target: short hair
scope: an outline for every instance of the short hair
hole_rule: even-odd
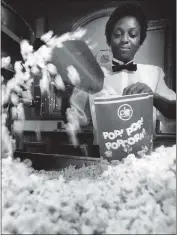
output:
[[[123,4],[115,9],[113,13],[111,15],[106,25],[105,32],[107,43],[110,47],[111,41],[111,37],[115,26],[118,21],[122,18],[128,16],[137,18],[136,19],[140,25],[140,44],[141,46],[146,37],[148,25],[148,22],[145,14],[140,6],[136,4],[126,3],[128,4]]]

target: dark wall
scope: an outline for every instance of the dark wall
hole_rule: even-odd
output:
[[[83,16],[98,10],[105,8],[111,7],[115,7],[124,2],[136,2],[140,4],[146,13],[149,20],[157,19],[162,18],[172,18],[176,27],[176,0],[164,0],[166,1],[158,0],[131,0],[127,1],[123,0],[113,0],[115,1],[107,0],[2,0],[8,3],[28,21],[35,30],[35,19],[42,17],[46,17],[47,21],[47,30],[54,30],[54,34],[60,34],[67,31],[71,29],[73,24]]]
[[[173,18],[174,22],[176,22],[175,20],[176,6],[175,8],[176,0],[164,1],[154,0],[142,1],[138,0],[126,1],[112,1],[108,0],[96,1],[91,0],[91,1],[86,0],[70,1],[61,1],[51,0],[50,3],[46,1],[46,10],[45,14],[48,19],[48,29],[53,30],[55,34],[60,34],[68,31],[72,29],[73,24],[85,15],[89,14],[95,11],[110,7],[114,7],[118,6],[121,2],[136,2],[140,4],[146,13],[149,20],[152,20],[164,18]]]
[[[34,31],[36,30],[35,20],[39,18],[45,18],[46,23],[45,28],[46,31],[53,30],[55,35],[59,35],[63,33],[71,30],[74,23],[86,15],[98,10],[110,7],[115,7],[122,3],[127,2],[135,2],[141,5],[146,13],[149,20],[153,20],[165,18],[170,19],[172,24],[173,32],[173,52],[172,59],[174,63],[176,60],[176,0],[131,0],[127,1],[123,0],[113,0],[115,1],[107,0],[3,0],[11,6],[30,24]],[[173,88],[176,88],[176,80],[174,80]],[[176,76],[176,70],[174,70],[174,79]]]

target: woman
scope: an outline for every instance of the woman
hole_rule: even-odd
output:
[[[111,49],[113,54],[112,71],[109,76],[105,77],[104,82],[104,87],[111,88],[111,93],[119,95],[125,95],[154,92],[154,96],[154,117],[154,121],[156,118],[155,110],[157,109],[164,117],[175,119],[176,117],[176,96],[175,92],[169,89],[165,83],[163,70],[157,66],[150,65],[136,64],[133,63],[134,57],[136,53],[145,40],[147,31],[147,19],[139,6],[132,4],[125,4],[115,9],[115,10],[110,17],[106,25],[105,33],[107,42]],[[72,110],[74,111],[81,125],[87,125],[89,121],[89,107],[91,112],[91,116],[93,121],[94,127],[96,130],[96,122],[94,108],[94,97],[100,94],[91,95],[77,89],[75,89],[70,101]]]

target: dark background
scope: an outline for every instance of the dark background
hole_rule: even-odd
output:
[[[4,0],[8,3],[15,9],[32,25],[35,31],[35,24],[34,19],[42,17],[47,17],[47,30],[49,29],[54,30],[54,34],[59,34],[67,31],[71,29],[72,25],[83,16],[92,12],[103,8],[116,6],[121,3],[126,2],[136,2],[140,4],[146,13],[149,20],[164,18],[171,18],[174,24],[174,28],[176,25],[176,1],[174,0],[165,1],[159,0],[135,0],[129,1],[119,0],[115,1],[107,0],[29,0],[31,1],[25,0]]]
[[[117,6],[121,3],[126,2],[135,2],[141,5],[145,12],[149,20],[167,19],[170,20],[173,30],[173,48],[172,59],[175,66],[176,58],[176,1],[174,0],[165,1],[157,0],[135,0],[129,1],[119,0],[115,1],[105,0],[29,0],[5,0],[5,2],[10,4],[30,25],[36,34],[36,26],[37,22],[36,19],[43,18],[44,20],[43,31],[46,32],[49,30],[53,30],[55,35],[59,35],[63,33],[67,32],[71,30],[75,22],[82,18],[83,16],[98,10],[105,8]],[[174,70],[173,89],[176,90],[176,81],[175,77],[177,72]]]

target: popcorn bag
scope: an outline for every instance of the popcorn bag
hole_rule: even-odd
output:
[[[63,47],[59,48],[54,48],[52,55],[52,59],[51,61],[56,67],[64,82],[71,84],[80,89],[93,94],[98,92],[102,90],[103,86],[104,78],[104,74],[100,66],[93,55],[91,51],[85,42],[81,40],[69,40],[64,42],[63,43]],[[74,70],[71,70],[70,75],[68,73],[68,68],[75,68],[78,74],[74,76]],[[72,76],[73,78],[72,80],[76,80],[71,82],[71,78]]]
[[[97,134],[101,156],[109,160],[120,160],[125,157],[129,154],[134,154],[139,157],[143,156],[145,154],[150,154],[152,149],[153,133],[153,94],[135,94],[137,95],[120,96],[102,97],[98,97],[94,99],[96,115],[97,125]]]

